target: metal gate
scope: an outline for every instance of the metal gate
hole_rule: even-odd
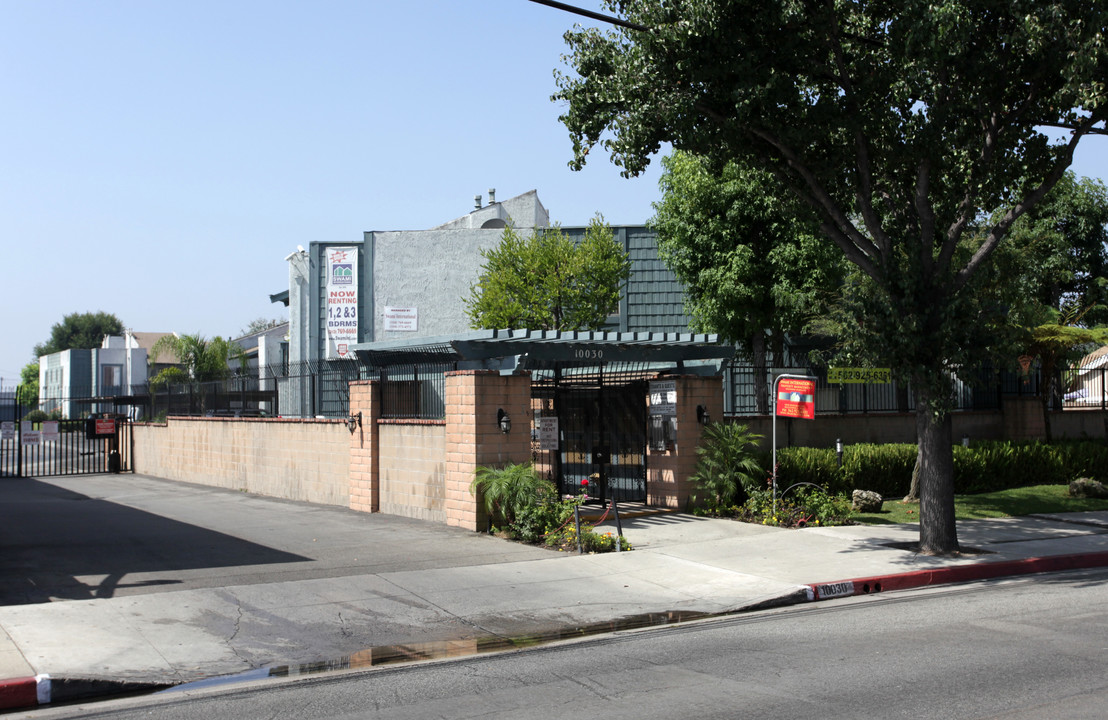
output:
[[[536,405],[536,417],[558,417],[558,450],[534,453],[537,467],[558,484],[559,494],[586,494],[603,502],[646,502],[647,384],[646,379],[629,379],[600,371],[594,374],[578,374],[566,376],[557,371],[545,382],[533,383],[533,399]]]
[[[36,477],[127,472],[132,471],[132,430],[130,422],[122,417],[93,419],[47,421],[42,423],[19,420],[0,422],[0,477]]]

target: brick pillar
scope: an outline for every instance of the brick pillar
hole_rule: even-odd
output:
[[[503,375],[496,371],[466,370],[445,373],[446,435],[445,503],[447,524],[476,531],[484,528],[486,521],[484,512],[470,488],[477,467],[529,462],[531,458],[530,373]],[[501,408],[511,419],[511,431],[505,435],[497,424],[497,412]]]
[[[379,460],[379,443],[378,420],[381,412],[380,387],[377,380],[354,381],[350,385],[350,414],[362,413],[362,425],[351,434],[350,445],[350,509],[377,513],[380,508]]]
[[[684,509],[691,495],[695,493],[695,485],[688,479],[694,471],[696,463],[696,452],[704,427],[698,421],[698,405],[707,411],[711,422],[723,422],[723,383],[721,377],[681,376],[672,379],[676,380],[677,439],[672,447],[661,453],[648,448],[647,469],[647,503],[651,505]]]

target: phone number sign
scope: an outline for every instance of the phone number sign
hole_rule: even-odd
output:
[[[853,383],[886,384],[892,381],[890,368],[865,368],[831,367],[828,371],[827,379],[828,383]]]

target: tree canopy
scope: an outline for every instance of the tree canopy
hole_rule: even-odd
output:
[[[590,150],[600,143],[628,176],[641,172],[664,143],[701,157],[719,169],[732,159],[764,168],[819,216],[822,234],[873,283],[864,321],[881,341],[880,352],[902,379],[910,380],[916,397],[920,468],[921,550],[945,554],[958,550],[953,503],[953,463],[947,402],[951,372],[966,357],[959,328],[977,321],[971,284],[1019,219],[1038,204],[1064,174],[1082,137],[1105,133],[1108,67],[1108,5],[1057,0],[1013,0],[1003,3],[963,0],[898,0],[765,3],[761,0],[609,0],[606,6],[643,30],[577,29],[566,34],[573,74],[559,74],[555,99],[568,106],[561,118],[574,144],[572,167],[582,167]]]
[[[511,226],[505,227],[499,245],[481,252],[485,262],[465,304],[472,328],[518,328],[549,330],[597,330],[603,326],[609,315],[618,311],[621,289],[630,277],[630,262],[624,249],[616,240],[609,226],[598,216],[591,221],[582,240],[577,244],[558,227],[536,229],[526,237]]]
[[[772,174],[729,161],[719,173],[713,172],[702,159],[678,151],[663,160],[662,199],[654,205],[656,214],[650,224],[657,230],[660,256],[686,287],[686,305],[696,331],[716,333],[738,344],[757,368],[766,368],[768,349],[780,364],[785,334],[802,332],[809,319],[825,310],[829,298],[838,292],[844,275],[841,253],[822,241],[817,220],[809,208],[780,190]],[[765,412],[768,405],[764,373],[755,376],[761,380],[756,399],[759,412]]]
[[[102,312],[94,313],[74,313],[64,316],[62,320],[52,326],[50,338],[45,342],[34,347],[33,352],[35,358],[70,349],[88,349],[100,347],[105,336],[112,335],[122,335],[125,329],[123,323],[113,314]]]

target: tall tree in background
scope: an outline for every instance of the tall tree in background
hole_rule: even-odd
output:
[[[630,277],[630,261],[608,225],[598,216],[591,221],[581,242],[576,244],[558,227],[537,229],[526,237],[510,226],[506,227],[498,246],[482,251],[485,262],[465,304],[472,328],[509,328],[547,330],[596,330],[601,328],[609,315],[618,311],[621,289]]]
[[[102,312],[94,313],[74,313],[64,316],[62,321],[52,326],[50,338],[44,343],[34,346],[33,353],[36,358],[70,349],[88,349],[100,347],[105,336],[123,334],[125,329],[123,323],[113,314]]]
[[[916,399],[920,470],[920,547],[923,552],[945,554],[958,551],[953,499],[953,466],[949,409],[951,371],[969,358],[960,328],[977,322],[971,282],[988,263],[1017,220],[1039,203],[1063,175],[1081,138],[1107,132],[1108,4],[1041,0],[1013,0],[1003,3],[940,0],[769,2],[762,0],[608,0],[606,5],[639,29],[570,31],[566,36],[573,75],[560,75],[555,99],[568,105],[563,118],[575,147],[572,167],[581,168],[590,149],[601,142],[627,176],[641,172],[663,143],[705,158],[719,169],[731,160],[766,168],[819,215],[823,235],[872,282],[874,293],[857,320],[873,331],[874,354],[888,359],[901,380],[910,380]],[[980,218],[992,218],[976,244],[964,241]]]
[[[659,249],[664,262],[686,286],[686,306],[696,330],[717,333],[740,346],[754,365],[757,412],[768,412],[767,349],[780,364],[786,333],[800,332],[811,317],[822,312],[842,283],[844,262],[839,251],[823,242],[817,219],[808,207],[780,190],[773,175],[732,162],[715,174],[702,159],[678,151],[663,160],[662,200],[654,205],[656,214],[651,223],[658,233]]]
[[[102,312],[93,313],[72,313],[64,316],[62,320],[52,326],[50,338],[43,343],[35,345],[31,352],[35,359],[28,363],[21,371],[21,385],[18,391],[18,402],[28,408],[37,406],[39,395],[39,357],[71,349],[89,349],[101,347],[104,337],[111,335],[122,335],[124,331],[123,323],[113,314]]]

